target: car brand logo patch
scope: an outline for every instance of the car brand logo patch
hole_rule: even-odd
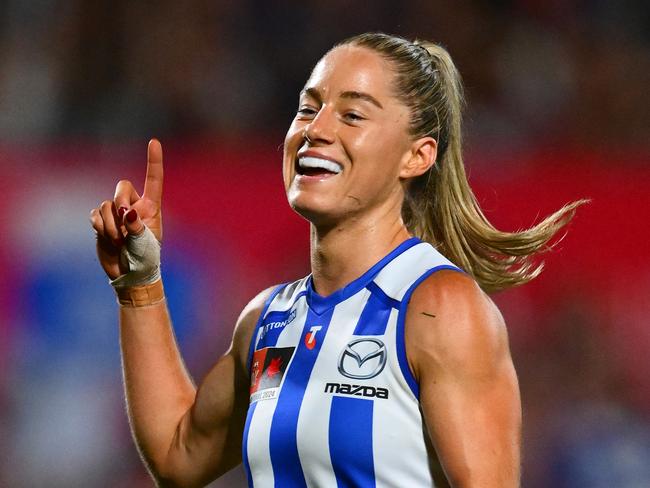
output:
[[[385,344],[381,340],[374,338],[358,338],[349,342],[341,354],[338,364],[338,370],[342,375],[352,379],[370,379],[380,374],[386,364],[387,356]]]

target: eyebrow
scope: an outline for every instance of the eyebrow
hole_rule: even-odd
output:
[[[339,94],[339,98],[350,99],[356,99],[365,101],[370,103],[376,106],[381,109],[385,107],[374,97],[368,93],[356,91],[344,91]],[[319,91],[315,88],[311,87],[302,90],[300,95],[306,95],[311,97],[320,102],[322,102],[322,98]]]
[[[375,98],[369,94],[363,92],[353,91],[346,91],[338,95],[342,98],[349,99],[357,99],[366,101],[376,106],[381,109],[383,109],[382,104]]]

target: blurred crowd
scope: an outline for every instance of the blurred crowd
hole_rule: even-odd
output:
[[[252,1],[0,0],[0,191],[6,203],[0,207],[0,270],[0,487],[152,487],[131,440],[123,404],[115,303],[97,262],[86,212],[110,196],[119,177],[142,181],[144,143],[154,135],[166,141],[166,236],[163,273],[176,332],[190,371],[198,381],[228,345],[232,325],[244,302],[273,281],[288,281],[307,273],[307,227],[285,206],[276,151],[296,107],[298,94],[316,60],[336,42],[359,32],[378,30],[440,42],[448,48],[464,77],[468,97],[466,137],[474,158],[470,170],[481,197],[509,229],[525,226],[568,200],[591,196],[542,277],[531,285],[495,296],[510,328],[511,346],[521,385],[524,410],[524,488],[642,488],[650,485],[650,328],[646,327],[650,293],[650,266],[644,244],[650,237],[644,212],[629,212],[627,204],[648,205],[650,134],[650,3],[639,0],[391,1]],[[245,486],[238,469],[213,487]],[[517,154],[504,171],[498,154]]]
[[[566,142],[583,146],[648,145],[650,65],[650,5],[642,0],[614,0],[412,1],[378,0],[371,3],[348,0],[311,1],[211,0],[132,2],[121,0],[5,0],[0,3],[0,141],[31,141],[38,139],[89,137],[101,140],[138,139],[152,135],[182,137],[244,136],[266,138],[285,131],[297,102],[297,94],[318,58],[337,41],[366,30],[378,30],[440,42],[449,49],[464,77],[469,98],[468,133],[471,142],[513,145]]]

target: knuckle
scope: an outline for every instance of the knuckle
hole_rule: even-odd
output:
[[[129,180],[123,179],[118,181],[115,192],[114,197],[114,201],[118,202],[122,201],[126,201],[129,199],[129,195],[134,192],[134,188],[132,184]]]
[[[95,215],[92,215],[90,219],[91,227],[95,229],[98,233],[99,232],[103,230],[103,226],[101,221],[99,217]]]

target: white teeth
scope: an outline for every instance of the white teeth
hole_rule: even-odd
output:
[[[335,162],[329,160],[313,157],[303,157],[298,159],[298,163],[299,167],[304,168],[320,168],[337,174],[342,171],[342,166]]]

